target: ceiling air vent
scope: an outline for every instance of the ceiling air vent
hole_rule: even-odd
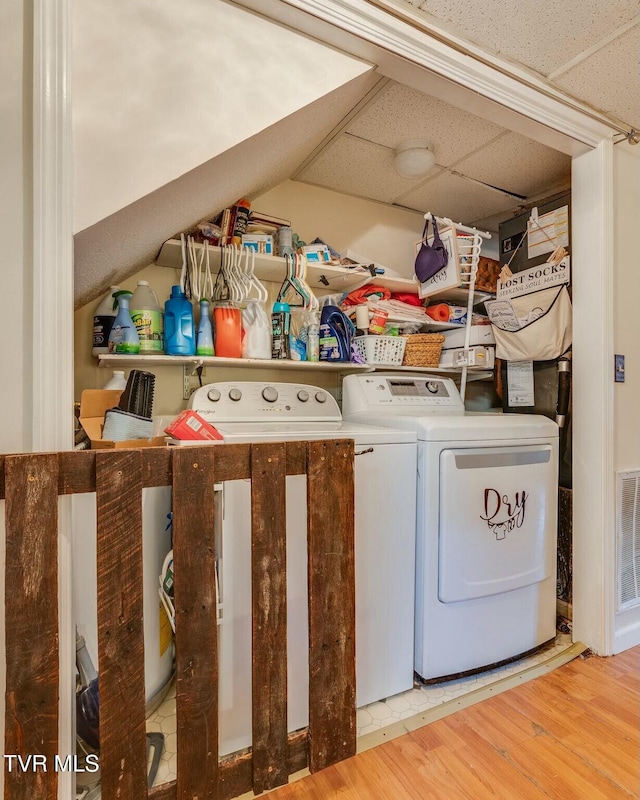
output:
[[[623,610],[636,605],[640,604],[640,471],[618,473],[618,588],[619,610]]]

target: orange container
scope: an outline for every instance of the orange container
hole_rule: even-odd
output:
[[[220,357],[237,358],[241,358],[242,354],[242,323],[241,310],[232,306],[226,305],[217,305],[214,309],[215,337],[215,354]]]

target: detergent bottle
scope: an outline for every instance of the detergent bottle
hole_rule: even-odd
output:
[[[101,354],[107,354],[109,351],[108,345],[109,337],[113,323],[117,314],[117,303],[114,297],[114,293],[120,290],[118,286],[111,286],[108,292],[100,302],[94,311],[93,324],[93,340],[92,355],[97,356]]]
[[[140,343],[138,334],[131,317],[129,307],[130,299],[133,294],[129,291],[120,291],[115,293],[118,305],[118,311],[109,336],[109,353],[134,355],[139,353]]]
[[[200,356],[214,356],[214,351],[213,334],[210,313],[210,304],[208,299],[204,298],[200,300],[200,316],[197,333],[196,346],[196,354]]]
[[[163,310],[154,292],[146,280],[139,280],[130,302],[131,316],[140,339],[140,355],[148,354],[155,355],[163,353],[164,318]]]
[[[169,355],[196,355],[196,345],[193,310],[192,304],[186,297],[179,285],[173,285],[171,292],[171,296],[165,303],[165,352]]]

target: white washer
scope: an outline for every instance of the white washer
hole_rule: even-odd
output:
[[[225,442],[255,442],[334,438],[354,438],[355,448],[356,692],[359,707],[412,688],[413,682],[413,633],[415,554],[415,477],[417,449],[415,432],[343,423],[335,398],[321,388],[300,383],[225,382],[206,385],[193,393],[189,405],[222,432]],[[221,485],[222,533],[217,537],[218,571],[223,616],[219,628],[220,668],[220,755],[251,745],[251,636],[250,485],[248,481],[231,481]],[[308,636],[306,514],[306,476],[288,476],[287,487],[288,697],[289,731],[308,725]]]
[[[556,614],[557,425],[544,416],[507,414],[465,414],[462,400],[452,380],[438,376],[376,375],[348,375],[343,382],[343,416],[347,420],[414,430],[418,435],[415,670],[424,681],[448,677],[510,660],[554,638]]]

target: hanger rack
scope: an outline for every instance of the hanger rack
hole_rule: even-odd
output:
[[[449,218],[436,216],[431,212],[424,213],[424,219],[428,221],[434,221],[439,225],[453,228],[456,232],[456,246],[460,267],[460,273],[462,277],[462,284],[468,288],[467,309],[467,320],[465,330],[464,351],[468,352],[470,344],[472,316],[473,312],[475,280],[481,248],[482,239],[492,239],[491,233],[487,231],[481,231],[473,227],[466,226],[461,223],[455,223]],[[462,366],[460,386],[460,392],[463,402],[465,398],[467,380],[468,364],[466,363]]]

